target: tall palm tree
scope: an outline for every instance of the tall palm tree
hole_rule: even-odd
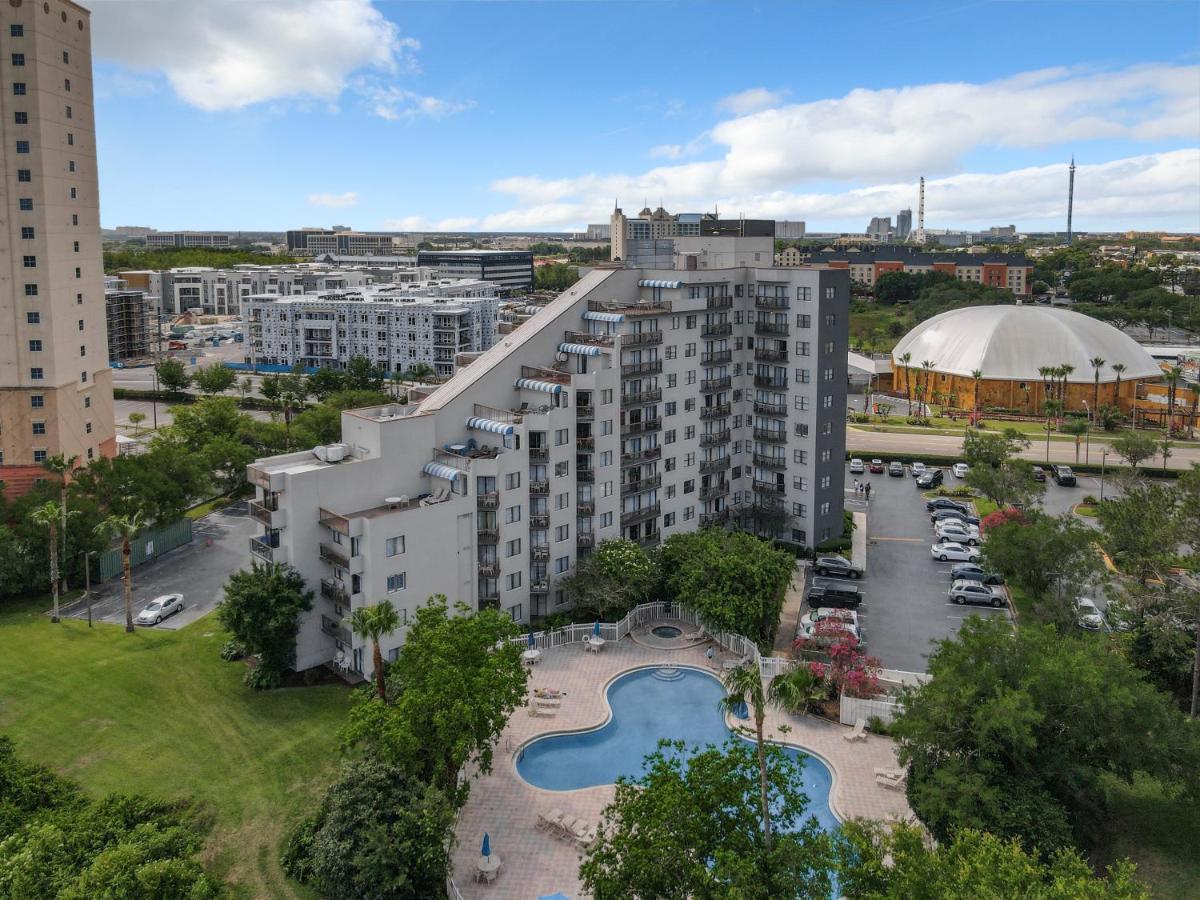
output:
[[[59,571],[61,578],[60,590],[64,593],[67,589],[66,578],[67,543],[68,491],[68,476],[78,459],[78,456],[66,457],[63,453],[47,458],[42,465],[46,470],[58,476],[60,487],[60,512],[61,516],[60,531],[61,538]]]
[[[922,415],[928,415],[927,401],[929,396],[929,391],[930,381],[935,362],[931,360],[923,360],[921,364],[923,372],[922,402]]]
[[[385,600],[380,603],[355,609],[350,617],[349,624],[353,632],[360,637],[371,641],[373,646],[373,664],[377,695],[381,701],[386,702],[386,686],[383,659],[380,647],[381,638],[394,632],[401,624],[399,615],[390,601]]]
[[[1052,367],[1046,366],[1040,366],[1037,371],[1042,380],[1043,390],[1043,414],[1045,414],[1046,403],[1052,399],[1050,393],[1050,386]]]
[[[1191,389],[1191,407],[1189,417],[1189,439],[1194,439],[1194,435],[1195,429],[1198,405],[1200,405],[1200,387],[1193,386]]]
[[[1114,363],[1111,367],[1116,374],[1114,393],[1114,401],[1113,405],[1119,409],[1119,394],[1121,383],[1121,375],[1126,369],[1126,365],[1122,363]]]
[[[721,709],[726,712],[733,712],[743,705],[751,707],[755,723],[757,753],[760,773],[760,809],[764,834],[764,844],[768,852],[772,849],[773,841],[764,737],[764,727],[766,700],[761,673],[757,664],[751,663],[732,670],[724,676],[726,695],[721,702]]]
[[[59,577],[58,532],[61,517],[63,513],[60,503],[51,500],[33,509],[30,514],[34,523],[49,530],[49,545],[50,577],[53,600],[52,623],[60,622],[59,611]]]
[[[978,422],[979,414],[979,398],[981,382],[984,374],[981,369],[976,369],[971,372],[971,376],[973,380],[973,418]]]
[[[910,383],[910,379],[909,364],[912,358],[911,352],[906,352],[897,359],[904,368],[904,377],[906,401],[909,407],[908,414],[912,415],[911,407],[912,399]]]
[[[1058,374],[1060,381],[1059,393],[1060,407],[1061,411],[1064,415],[1067,407],[1067,385],[1069,377],[1074,372],[1075,368],[1072,364],[1063,364],[1058,367]]]
[[[806,714],[814,704],[826,696],[826,688],[822,678],[813,674],[805,665],[799,665],[787,672],[773,678],[768,688],[767,701],[788,712],[795,714]]]
[[[1169,434],[1173,429],[1175,414],[1175,404],[1178,386],[1183,376],[1183,369],[1177,365],[1168,369],[1163,378],[1168,388],[1167,411],[1167,418],[1166,427]]]
[[[138,511],[130,515],[111,515],[97,525],[95,530],[108,539],[117,538],[121,544],[122,566],[126,620],[125,631],[131,634],[134,630],[132,608],[132,541],[145,525],[142,512]]]
[[[1099,399],[1100,371],[1107,361],[1103,358],[1096,356],[1089,360],[1089,364],[1093,367],[1094,373],[1094,381],[1093,402],[1091,412],[1091,419],[1094,425],[1096,409],[1099,407]]]

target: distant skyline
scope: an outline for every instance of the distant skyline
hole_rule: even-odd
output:
[[[926,176],[926,226],[979,229],[1012,223],[1028,231],[1066,230],[1067,163],[1076,156],[1075,231],[1126,229],[1200,231],[1200,18],[1193,2],[860,3],[506,2],[396,4],[351,0],[209,0],[188,4],[122,0],[83,0],[92,10],[102,220],[105,226],[142,225],[165,230],[271,230],[345,223],[361,230],[574,231],[607,219],[616,199],[628,215],[644,206],[807,221],[810,231],[862,231],[870,218],[917,208],[917,178]]]

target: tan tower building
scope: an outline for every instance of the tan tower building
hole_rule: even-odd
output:
[[[44,473],[40,461],[59,453],[80,458],[78,463],[116,454],[111,373],[108,367],[90,45],[90,14],[85,8],[64,0],[10,0],[0,5],[0,161],[4,188],[0,206],[0,475],[10,494],[22,491]]]

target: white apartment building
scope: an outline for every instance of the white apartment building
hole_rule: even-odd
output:
[[[108,364],[90,47],[90,13],[69,0],[11,0],[0,5],[0,30],[4,51],[0,58],[0,168],[4,174],[0,202],[0,424],[0,477],[12,497],[46,474],[40,462],[56,454],[78,457],[80,463],[116,454],[111,376]]]
[[[500,607],[522,624],[566,607],[561,581],[599,541],[623,536],[651,546],[678,532],[733,522],[807,546],[842,533],[849,277],[845,269],[774,269],[766,264],[702,270],[595,269],[439,387],[411,402],[343,412],[341,444],[255,461],[247,472],[257,491],[250,513],[264,528],[250,545],[257,559],[295,565],[317,597],[298,634],[297,667],[303,669],[327,663],[342,651],[360,673],[371,675],[371,651],[344,624],[354,608],[390,599],[406,624],[435,592],[477,608]],[[393,659],[408,631],[403,625],[381,648]]]
[[[357,270],[303,265],[295,266],[269,266],[241,265],[226,269],[206,267],[181,267],[159,272],[155,271],[122,272],[120,276],[132,285],[160,298],[164,314],[179,314],[191,309],[199,309],[206,315],[240,316],[248,297],[261,294],[294,295],[359,287],[371,284],[375,279],[371,274]]]
[[[228,248],[230,244],[230,239],[228,234],[205,232],[151,232],[144,237],[148,248],[192,248],[196,247],[211,248]]]
[[[342,369],[355,356],[364,356],[388,372],[408,370],[421,363],[431,366],[440,378],[454,375],[457,354],[479,352],[492,346],[496,339],[500,300],[498,287],[493,281],[444,279],[431,281],[374,286],[292,296],[261,295],[249,297],[245,305],[249,330],[248,354],[251,362]]]

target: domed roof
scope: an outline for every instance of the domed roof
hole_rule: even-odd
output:
[[[1099,373],[1102,383],[1116,380],[1112,364],[1124,363],[1123,380],[1161,376],[1159,364],[1136,341],[1114,327],[1090,316],[1059,308],[1036,305],[993,305],[960,308],[942,313],[915,326],[891,351],[895,365],[906,352],[911,354],[909,366],[916,369],[925,360],[933,362],[935,371],[969,377],[977,368],[989,379],[1016,380],[1039,380],[1038,368],[1068,364],[1075,368],[1067,381],[1092,383],[1095,376],[1090,360],[1096,356],[1106,360]]]

